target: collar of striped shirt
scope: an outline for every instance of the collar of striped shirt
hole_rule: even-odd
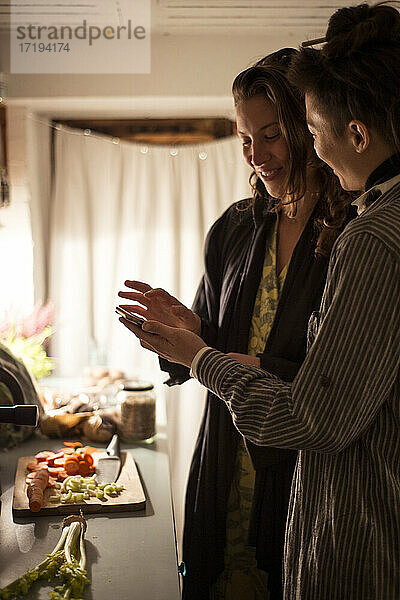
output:
[[[378,196],[386,192],[397,183],[400,181],[400,174],[398,174],[393,177],[382,183],[376,185],[371,188],[358,197],[352,204],[357,206],[357,211],[359,215],[366,209],[369,205],[367,201],[368,197],[374,192],[380,192],[376,195]]]

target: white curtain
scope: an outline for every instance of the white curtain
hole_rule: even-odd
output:
[[[30,200],[29,204],[31,229],[33,242],[33,279],[35,303],[44,303],[48,297],[48,281],[49,241],[50,225],[49,221],[51,196],[51,172],[52,168],[51,155],[51,140],[52,130],[50,121],[42,117],[40,120],[28,117],[26,121],[26,134],[27,138],[26,153],[27,174],[29,183]]]
[[[164,393],[167,400],[168,431],[173,492],[178,536],[180,540],[184,492],[188,468],[203,409],[204,391],[196,382],[188,382],[179,388],[167,389],[159,384],[167,377],[159,372],[156,358],[141,348],[132,334],[119,323],[114,307],[118,301],[117,294],[125,279],[138,279],[166,289],[190,306],[203,270],[203,246],[206,233],[210,226],[229,204],[251,194],[248,182],[249,171],[244,163],[239,142],[232,138],[205,144],[172,148],[120,142],[107,137],[85,135],[82,131],[65,129],[56,131],[54,193],[52,205],[49,280],[50,298],[55,302],[58,314],[52,352],[57,362],[57,376],[79,376],[87,364],[98,364],[121,368],[128,374],[153,381],[159,394]]]

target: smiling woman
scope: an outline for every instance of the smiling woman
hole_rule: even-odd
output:
[[[318,155],[335,170],[344,188],[348,190],[362,190],[369,175],[378,164],[392,156],[394,151],[400,152],[400,138],[398,130],[400,107],[398,83],[399,69],[396,59],[400,36],[399,17],[396,8],[384,4],[370,7],[366,4],[339,11],[332,16],[326,34],[326,44],[319,50],[308,48],[302,50],[298,60],[292,66],[290,77],[292,82],[306,93],[307,121],[314,138],[314,146]]]
[[[286,190],[285,181],[289,167],[289,154],[287,144],[281,133],[280,126],[278,121],[276,107],[272,104],[262,95],[258,95],[236,104],[236,118],[238,135],[242,142],[243,152],[244,157],[249,166],[253,168],[268,191],[271,197],[279,199],[284,195]]]
[[[331,166],[334,172],[338,177],[341,185],[344,189],[356,191],[363,189],[362,172],[358,169],[354,169],[358,164],[358,157],[354,150],[353,139],[357,144],[360,134],[360,129],[359,124],[354,123],[349,127],[349,131],[351,138],[343,142],[342,137],[335,134],[331,125],[324,115],[318,112],[318,103],[313,95],[307,94],[306,98],[307,120],[308,126],[314,141],[314,149],[319,158]],[[368,166],[366,172],[367,176],[371,170]]]
[[[169,339],[145,332],[148,326],[154,331],[155,323],[143,324],[143,331],[123,321],[142,341],[143,347],[156,351],[163,357],[183,361],[177,350],[185,350],[184,339],[177,347],[172,336],[201,334],[202,339],[196,336],[197,349],[209,344],[229,354],[238,363],[260,367],[289,380],[293,379],[305,356],[307,323],[311,312],[319,306],[331,247],[346,221],[350,196],[340,189],[336,177],[318,159],[312,149],[312,140],[306,126],[303,98],[285,79],[288,65],[296,49],[283,49],[238,75],[233,84],[238,133],[246,162],[252,170],[253,196],[230,206],[215,223],[208,234],[205,251],[205,271],[191,311],[166,292],[139,281],[125,281],[128,288],[118,294],[136,303],[123,307],[148,320],[156,320],[171,326]],[[190,600],[262,600],[269,592],[271,600],[282,598],[282,561],[285,525],[296,452],[258,447],[239,435],[225,406],[209,392],[190,471],[186,499],[183,557],[186,567],[182,596]],[[188,369],[162,360],[162,368],[170,373],[169,385],[181,384],[190,378]]]
[[[143,326],[146,332],[134,331],[152,349],[191,367],[191,374],[223,401],[215,403],[226,407],[239,432],[258,447],[299,450],[293,480],[286,532],[284,568],[284,599],[289,600],[326,600],[339,599],[399,600],[400,582],[398,565],[400,520],[399,435],[400,318],[400,12],[382,2],[370,7],[367,3],[337,11],[329,22],[325,46],[319,51],[305,48],[295,59],[291,79],[306,93],[309,122],[317,151],[336,170],[345,186],[366,190],[356,201],[360,215],[346,227],[334,245],[321,307],[310,320],[308,353],[292,383],[269,364],[263,371],[220,351],[217,339],[213,349],[193,333],[152,321]],[[342,153],[352,159],[344,169]],[[268,501],[265,510],[275,505]]]

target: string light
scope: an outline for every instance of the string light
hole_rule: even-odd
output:
[[[87,136],[107,142],[116,145],[120,145],[121,139],[118,137],[112,137],[105,134],[98,134],[89,128],[83,130],[70,128],[60,123],[52,123],[41,119],[31,113],[27,113],[26,117],[35,122],[41,124],[58,131],[63,131],[63,133],[70,135]],[[179,150],[177,147],[173,147],[169,149],[170,156],[175,157],[179,155]],[[198,153],[199,160],[205,161],[208,157],[208,153],[203,150]],[[140,146],[140,152],[145,155],[149,154],[150,148],[147,146]],[[0,104],[1,102],[1,96],[0,98]]]
[[[58,131],[62,131],[66,134],[70,135],[87,136],[117,145],[121,142],[120,138],[116,137],[110,137],[106,135],[98,135],[88,128],[84,130],[70,128],[60,123],[52,123],[48,121],[45,121],[32,115],[32,113],[27,113],[27,118],[36,123],[44,125],[51,129],[54,129]]]

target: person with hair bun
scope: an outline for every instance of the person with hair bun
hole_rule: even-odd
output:
[[[238,361],[259,366],[289,381],[294,378],[305,356],[307,325],[311,313],[318,308],[325,281],[329,255],[334,242],[348,220],[352,195],[343,191],[331,170],[315,155],[305,119],[304,99],[288,81],[286,75],[291,58],[298,52],[294,49],[286,48],[266,57],[237,76],[233,84],[238,133],[245,159],[252,169],[251,182],[254,197],[231,205],[212,227],[207,237],[205,253],[206,270],[191,312],[162,290],[155,290],[142,282],[128,282],[129,290],[119,295],[141,304],[125,307],[149,319],[157,319],[201,333],[207,343],[229,353]],[[183,555],[186,571],[183,581],[183,598],[190,600],[256,600],[266,598],[268,588],[271,600],[282,599],[282,564],[285,529],[290,490],[297,454],[295,450],[259,447],[247,441],[251,459],[225,405],[209,393],[190,470],[186,498]],[[169,385],[189,380],[189,369],[165,362],[161,366],[170,373]]]
[[[167,358],[191,367],[192,375],[225,403],[239,432],[256,445],[300,450],[293,479],[286,534],[284,569],[284,600],[399,600],[400,592],[400,232],[400,13],[385,2],[369,6],[365,4],[337,10],[329,22],[324,45],[320,49],[304,48],[293,58],[289,78],[305,95],[307,120],[317,155],[333,169],[344,189],[362,192],[356,201],[359,213],[334,243],[321,307],[309,321],[309,351],[293,382],[288,384],[271,371],[240,364],[188,331],[154,321],[144,324],[144,332],[131,327],[144,346]]]

